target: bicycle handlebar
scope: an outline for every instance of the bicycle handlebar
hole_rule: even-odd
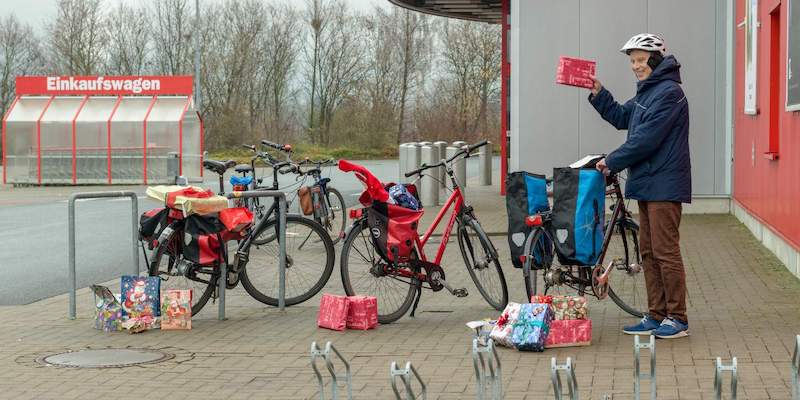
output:
[[[457,152],[446,161],[451,163],[454,159],[463,154],[467,154],[466,158],[467,157],[469,157],[473,151],[488,144],[488,140],[483,140],[473,145],[468,146],[467,149],[462,149]]]
[[[256,146],[254,145],[242,144],[242,148],[243,147],[247,149],[252,150],[254,152],[256,152]]]
[[[265,146],[271,147],[271,148],[288,153],[292,153],[292,146],[289,144],[282,144],[284,145],[279,144],[266,140],[262,140],[261,143]]]

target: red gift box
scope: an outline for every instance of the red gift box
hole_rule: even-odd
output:
[[[378,324],[377,311],[377,301],[376,297],[366,296],[352,296],[347,297],[348,307],[346,326],[349,329],[367,330],[375,328]]]
[[[584,320],[553,320],[550,324],[550,330],[545,343],[545,348],[582,346],[587,346],[591,344],[592,332],[592,327],[591,320],[586,319]]]
[[[557,71],[556,83],[567,85],[587,88],[591,89],[593,86],[593,82],[591,78],[596,72],[596,62],[582,59],[562,56],[559,61],[559,65]]]
[[[552,304],[553,299],[553,295],[532,295],[530,301],[531,304]]]
[[[320,304],[320,306],[317,323],[319,327],[340,331],[344,330],[347,324],[348,310],[349,303],[346,296],[340,296],[328,294],[323,294]]]

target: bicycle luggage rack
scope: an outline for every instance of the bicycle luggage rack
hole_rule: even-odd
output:
[[[399,377],[402,381],[405,388],[405,399],[408,400],[426,399],[427,387],[419,374],[410,362],[406,363],[405,368],[401,369],[397,367],[397,363],[393,361],[390,366],[390,378],[393,391],[397,400],[401,400],[403,399],[397,387],[397,378]],[[422,390],[417,394],[414,393],[411,386],[412,374],[419,384]]]
[[[338,379],[344,379],[347,389],[347,400],[353,399],[352,392],[352,375],[350,365],[333,345],[329,340],[325,346],[324,350],[320,350],[316,342],[312,342],[310,351],[311,361],[311,365],[317,378],[319,386],[319,396],[320,400],[324,400],[325,396],[324,383],[323,378],[317,366],[317,359],[323,358],[327,369],[331,377],[332,381],[331,385],[332,389],[332,400],[338,400]],[[331,357],[331,352],[345,365],[345,375],[337,375]]]
[[[650,383],[651,400],[656,400],[656,360],[655,337],[650,335],[649,343],[640,343],[640,337],[636,334],[634,337],[634,399],[639,400],[641,395],[641,379],[648,379]],[[649,349],[650,363],[650,371],[647,375],[640,372],[640,349]]]
[[[493,400],[501,400],[503,396],[501,365],[493,340],[479,336],[473,339],[472,346],[472,353],[473,365],[475,370],[477,399],[482,400],[486,398],[490,398]],[[487,388],[491,387],[490,393],[490,397],[485,397]]]
[[[733,356],[731,365],[722,365],[722,361],[720,357],[717,357],[715,363],[715,371],[714,386],[716,398],[718,400],[722,400],[722,394],[723,372],[727,371],[731,371],[731,400],[737,400],[738,373],[737,368],[737,358]]]
[[[557,364],[556,358],[554,356],[551,360],[551,376],[555,400],[562,400],[562,383],[559,371],[565,371],[569,396],[570,400],[579,400],[578,386],[575,374],[575,367],[572,361],[571,357],[567,357],[565,364]]]
[[[795,347],[792,359],[792,400],[800,400],[800,335],[797,335],[796,338]]]

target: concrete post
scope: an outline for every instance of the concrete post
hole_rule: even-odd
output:
[[[439,185],[434,178],[438,175],[438,170],[433,169],[427,171],[420,181],[421,201],[425,207],[434,206],[438,205],[439,201]],[[439,153],[437,148],[432,146],[422,146],[421,151],[424,163],[431,165],[437,163],[439,160]]]
[[[418,168],[421,163],[421,147],[416,143],[411,143],[408,149],[408,153],[406,162],[406,166],[403,174]],[[404,178],[406,183],[412,182],[415,178],[414,177],[408,178]]]
[[[433,143],[433,145],[437,150],[439,154],[437,162],[442,159],[446,159],[446,154],[447,142],[442,141],[438,141]],[[438,177],[439,181],[439,187],[444,188],[446,184],[446,173],[444,168],[439,168],[439,173]]]
[[[398,146],[398,178],[397,182],[405,182],[405,177],[404,177],[406,161],[408,156],[408,143],[403,143]]]
[[[467,182],[466,163],[466,159],[460,156],[457,160],[454,165],[454,170],[455,176],[457,181],[461,187],[465,195],[466,193]],[[465,145],[459,149],[464,150],[469,146]]]
[[[453,146],[459,148],[459,149],[466,145],[467,145],[467,143],[463,141],[454,141],[452,145]]]
[[[431,146],[432,144],[431,142],[427,141],[424,141],[417,143],[421,146]]]
[[[479,149],[480,152],[479,157],[479,184],[482,186],[492,186],[492,142],[490,141],[484,146]]]

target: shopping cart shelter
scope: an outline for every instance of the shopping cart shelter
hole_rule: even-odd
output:
[[[194,180],[202,177],[203,127],[199,114],[194,110],[192,99],[193,80],[191,76],[21,76],[16,78],[16,97],[3,118],[2,130],[3,152],[3,183],[21,185],[140,184],[171,183],[178,174]]]

